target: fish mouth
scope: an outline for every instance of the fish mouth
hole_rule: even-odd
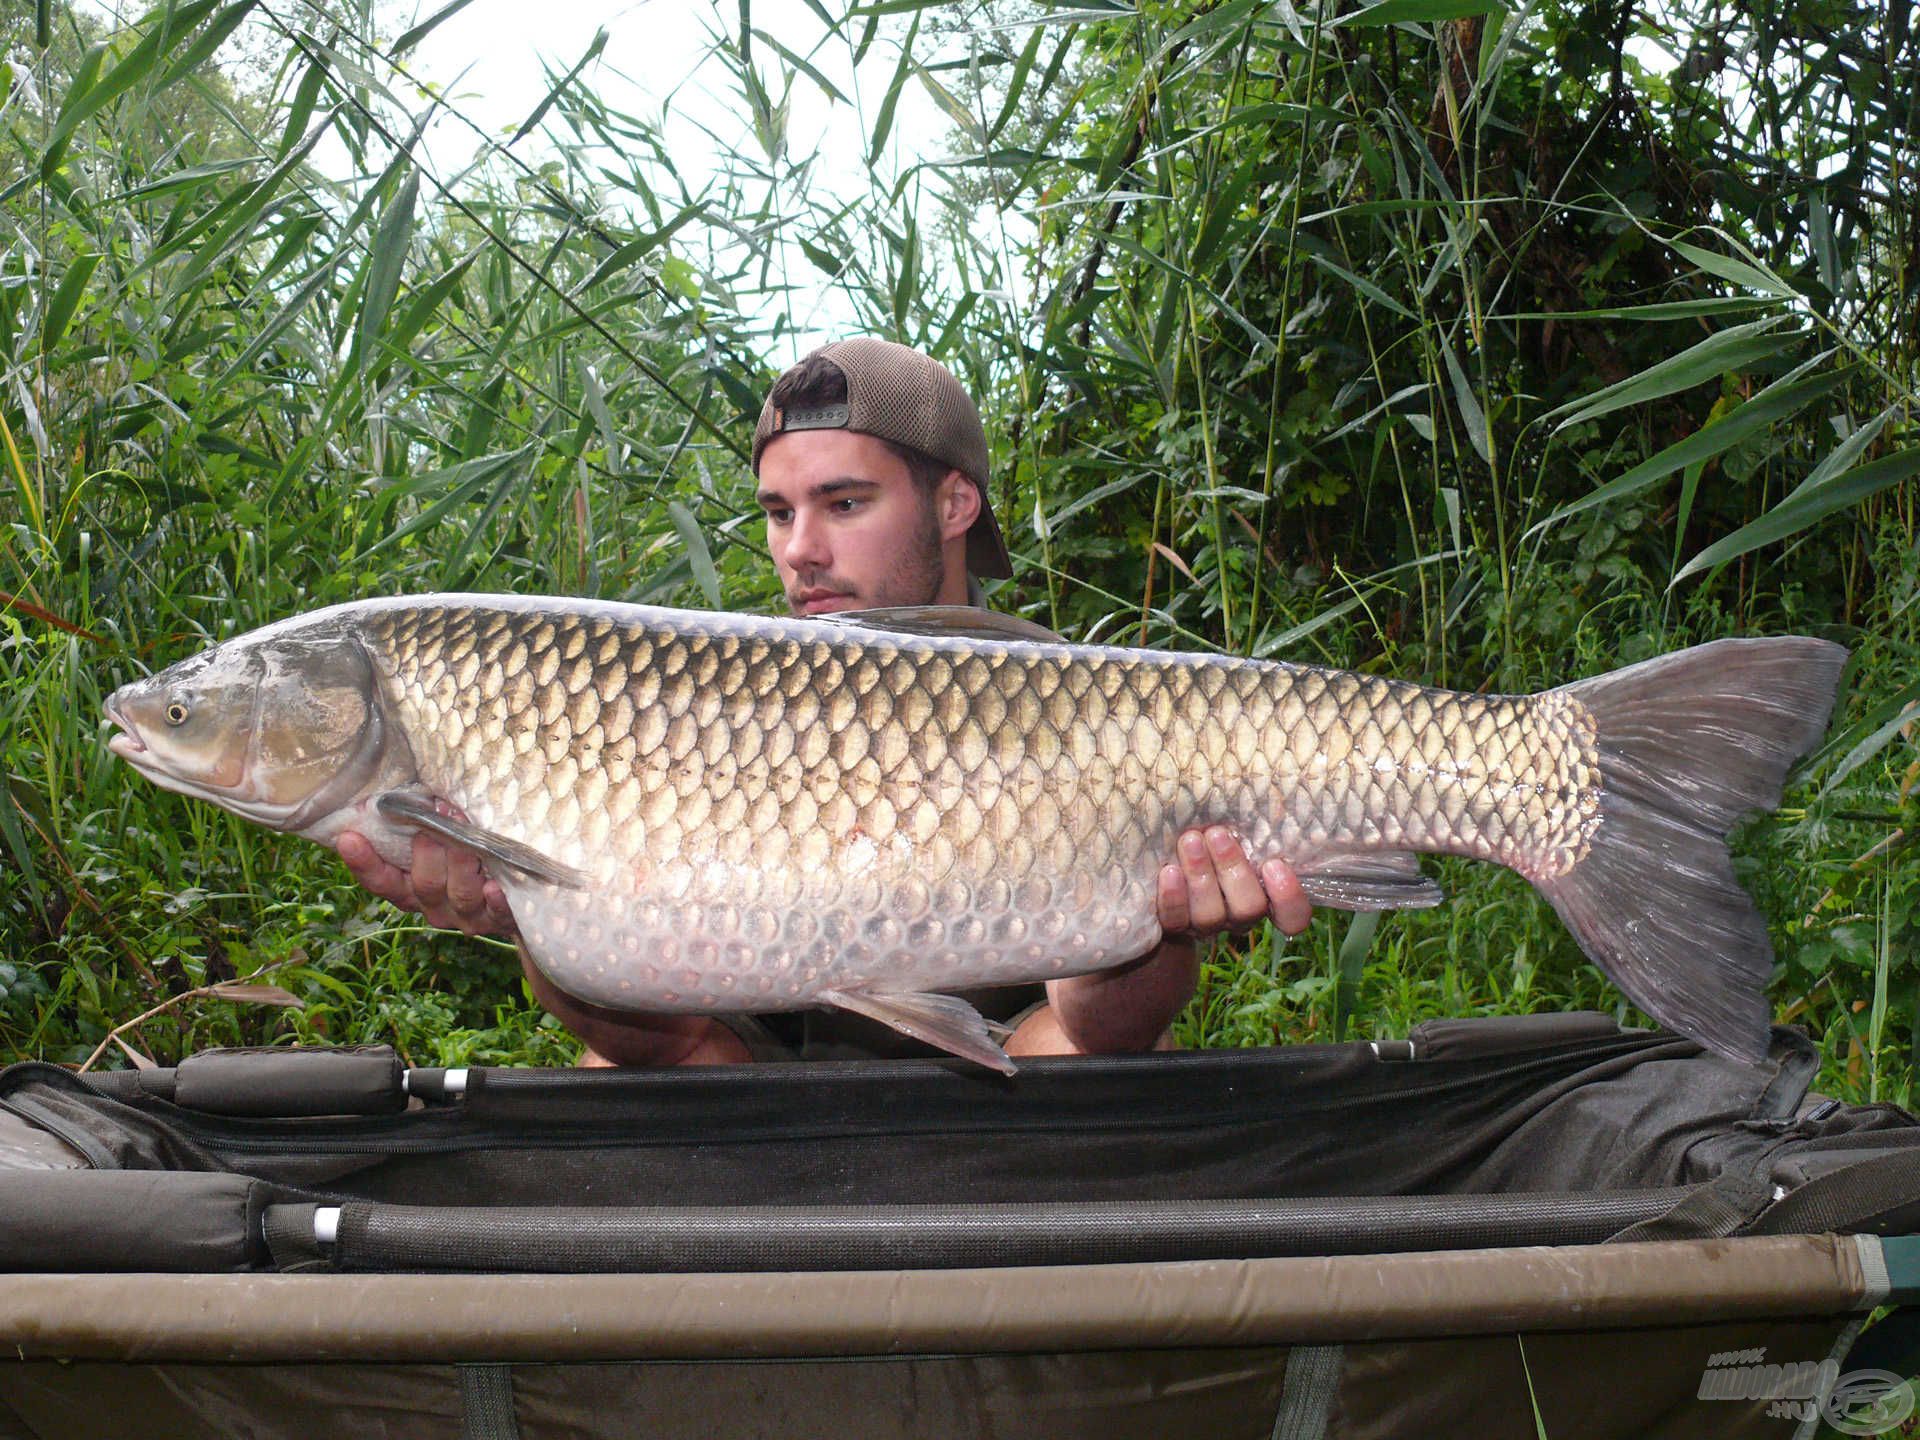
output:
[[[145,754],[148,748],[139,735],[137,729],[120,708],[117,694],[108,698],[104,706],[106,717],[112,724],[118,727],[118,732],[109,737],[107,744],[109,750],[124,759],[133,760],[138,756]]]

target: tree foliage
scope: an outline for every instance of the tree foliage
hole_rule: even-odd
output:
[[[99,747],[98,696],[137,670],[288,611],[367,592],[458,587],[572,591],[713,605],[770,603],[744,454],[761,390],[813,313],[905,340],[946,359],[981,397],[998,459],[992,489],[1020,571],[996,598],[1075,636],[1334,662],[1465,688],[1533,689],[1719,634],[1812,630],[1856,648],[1833,740],[1804,767],[1783,824],[1757,827],[1742,854],[1781,943],[1780,1009],[1824,1035],[1837,1084],[1906,1095],[1915,1045],[1914,834],[1920,224],[1911,148],[1920,66],[1906,11],[1816,0],[1761,4],[1439,0],[1030,3],[982,0],[715,17],[711,70],[738,94],[741,131],[712,167],[689,167],[670,116],[633,115],[589,55],[560,69],[531,124],[458,175],[435,171],[419,136],[465,119],[411,70],[420,35],[365,3],[171,0],[111,33],[53,4],[2,20],[0,346],[5,793],[0,795],[0,1045],[71,1059],[167,992],[276,964],[309,1005],[258,1017],[179,1008],[156,1051],[238,1034],[399,1038],[440,1057],[552,1055],[496,950],[438,970],[319,855],[125,781]],[[1524,885],[1460,868],[1450,909],[1359,933],[1326,921],[1298,948],[1262,936],[1213,967],[1186,1034],[1208,1043],[1397,1029],[1425,1014],[1615,1001]],[[803,91],[861,132],[872,183],[848,195],[793,128]],[[272,65],[222,69],[237,42]]]

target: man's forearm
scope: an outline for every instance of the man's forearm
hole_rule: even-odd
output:
[[[1184,936],[1168,936],[1156,950],[1127,966],[1049,982],[1047,989],[1060,1029],[1084,1053],[1125,1053],[1151,1050],[1191,998],[1198,978],[1199,964],[1195,942]]]
[[[751,1058],[744,1042],[711,1015],[691,1014],[658,1015],[616,1011],[579,1001],[555,988],[533,961],[523,942],[517,944],[525,976],[536,1001],[588,1047],[582,1063],[648,1067],[693,1064],[739,1063]]]

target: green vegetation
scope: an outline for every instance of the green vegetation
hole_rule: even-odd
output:
[[[1915,720],[1920,719],[1920,181],[1912,167],[1920,62],[1904,9],[1801,0],[1751,7],[1447,0],[891,4],[716,16],[712,65],[737,92],[749,137],[695,174],[660,125],[609,103],[591,59],[562,71],[528,131],[456,175],[431,168],[417,131],[464,124],[410,69],[425,24],[461,25],[456,3],[411,32],[369,1],[169,0],[121,31],[44,0],[0,21],[0,1055],[81,1062],[120,1024],[195,987],[259,975],[304,1003],[292,1008],[193,996],[129,1031],[104,1064],[219,1043],[393,1039],[417,1063],[564,1063],[574,1047],[529,1005],[504,947],[425,934],[349,884],[332,856],[135,782],[103,749],[99,698],[122,680],[264,620],[362,593],[493,588],[771,609],[744,454],[761,390],[791,350],[796,297],[943,357],[980,395],[1000,461],[993,485],[1020,571],[995,599],[1072,635],[1326,662],[1465,688],[1532,690],[1718,635],[1810,631],[1855,648],[1834,737],[1796,775],[1781,816],[1743,831],[1740,864],[1780,943],[1777,1009],[1821,1040],[1830,1092],[1906,1101],[1920,1044]],[[1512,875],[1447,863],[1448,907],[1378,920],[1329,914],[1291,946],[1263,934],[1219,952],[1182,1034],[1205,1045],[1400,1033],[1423,1017],[1618,1004],[1543,902]],[[789,132],[795,95],[823,91],[867,140],[871,186],[829,195]],[[908,86],[936,99],[946,133],[900,134]],[[245,38],[271,62],[220,68]]]

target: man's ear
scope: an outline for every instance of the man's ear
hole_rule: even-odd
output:
[[[940,483],[936,508],[940,521],[942,540],[950,540],[967,534],[980,514],[981,498],[978,486],[959,469],[950,469]]]

